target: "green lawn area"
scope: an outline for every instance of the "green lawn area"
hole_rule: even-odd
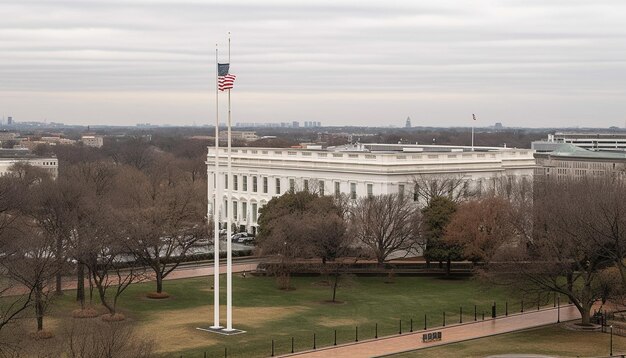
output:
[[[461,357],[483,357],[491,355],[512,353],[525,354],[540,354],[563,357],[592,357],[609,356],[609,334],[596,332],[578,332],[570,331],[556,325],[536,329],[484,338],[411,352],[392,356],[394,358],[410,358]],[[613,352],[615,356],[626,352],[626,338],[613,335]]]
[[[509,312],[519,312],[521,300],[502,288],[488,287],[473,279],[444,279],[428,277],[396,277],[394,283],[385,283],[385,277],[362,277],[350,279],[338,292],[339,305],[324,302],[332,297],[330,288],[320,284],[321,277],[300,277],[291,279],[296,290],[282,291],[277,289],[274,278],[249,276],[245,279],[237,275],[233,277],[234,287],[234,327],[248,331],[242,335],[227,337],[197,330],[196,326],[211,326],[213,315],[211,304],[213,294],[210,288],[212,277],[166,281],[164,287],[172,298],[165,300],[151,300],[144,298],[145,293],[154,290],[154,283],[144,283],[131,286],[121,298],[119,308],[129,319],[137,322],[140,332],[156,340],[160,351],[167,352],[169,356],[202,357],[204,352],[209,356],[223,356],[225,346],[231,357],[269,356],[271,349],[271,339],[275,340],[276,355],[291,351],[291,336],[295,338],[295,350],[312,349],[314,332],[318,347],[331,345],[336,328],[338,343],[353,341],[355,337],[355,328],[358,324],[359,339],[373,338],[376,322],[379,336],[397,334],[400,319],[403,323],[403,331],[408,331],[411,317],[416,330],[424,327],[424,315],[428,315],[428,327],[441,326],[445,309],[448,324],[459,323],[459,307],[463,306],[464,322],[474,320],[474,305],[478,305],[479,319],[483,310],[488,315],[492,301],[498,302],[498,314],[504,314],[504,302],[509,300]],[[76,306],[73,300],[74,292],[68,293],[57,301],[52,315],[57,319],[67,317]],[[528,298],[527,309],[533,305]],[[225,286],[225,276],[220,282]]]

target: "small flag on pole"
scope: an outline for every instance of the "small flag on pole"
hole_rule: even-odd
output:
[[[218,89],[221,91],[234,88],[233,87],[236,76],[232,74],[229,74],[229,64],[228,63],[224,64],[218,64]]]

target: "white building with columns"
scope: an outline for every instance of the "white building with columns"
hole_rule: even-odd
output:
[[[303,149],[238,147],[232,149],[232,177],[227,179],[227,148],[219,148],[220,173],[217,179],[221,189],[221,200],[220,215],[224,224],[227,214],[232,215],[233,221],[240,230],[256,233],[259,209],[274,197],[279,196],[290,190],[314,189],[324,195],[346,194],[353,199],[364,196],[403,192],[413,193],[415,177],[455,176],[479,190],[489,184],[494,178],[511,176],[532,178],[536,163],[532,150],[510,148],[412,145],[400,144],[358,144],[324,149],[318,147]],[[209,147],[207,156],[209,216],[213,213],[216,182],[214,172],[215,148]],[[226,200],[231,202],[232,213],[226,213]]]

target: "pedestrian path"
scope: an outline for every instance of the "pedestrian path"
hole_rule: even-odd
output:
[[[322,348],[315,350],[286,355],[282,357],[315,358],[335,357],[333,358],[376,357],[468,340],[552,324],[558,321],[566,321],[580,318],[580,314],[574,305],[569,305],[558,308],[550,308],[522,313],[481,321],[458,324],[426,330],[347,344]],[[423,333],[441,332],[441,340],[428,343],[423,342]]]

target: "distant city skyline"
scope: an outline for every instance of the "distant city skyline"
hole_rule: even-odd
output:
[[[626,25],[623,21],[626,3],[618,0],[555,0],[548,2],[535,0],[477,1],[464,3],[452,0],[379,3],[364,1],[318,1],[306,4],[288,1],[262,1],[141,0],[125,1],[84,0],[51,2],[43,1],[0,2],[0,52],[0,113],[19,122],[42,121],[78,124],[134,125],[138,123],[182,125],[215,123],[215,45],[218,41],[221,61],[226,61],[227,32],[233,32],[231,72],[237,75],[233,96],[233,122],[322,122],[325,126],[356,125],[403,127],[408,115],[413,126],[472,126],[471,113],[477,113],[476,126],[490,126],[500,121],[505,127],[624,127],[626,123]],[[222,95],[221,122],[225,119],[226,100]]]

